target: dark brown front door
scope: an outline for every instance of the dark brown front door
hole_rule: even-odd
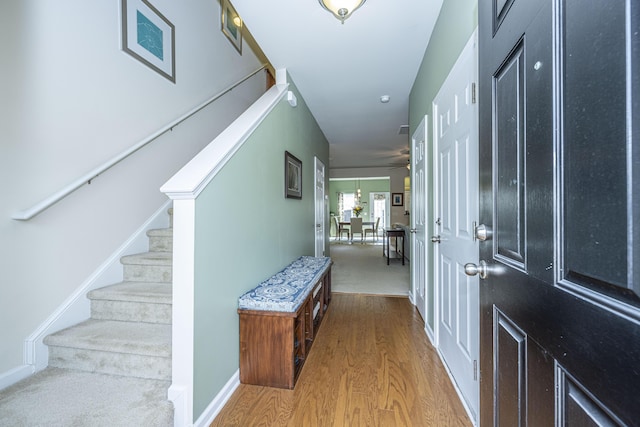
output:
[[[480,117],[480,221],[489,231],[488,238],[480,243],[480,260],[486,261],[488,276],[480,282],[481,312],[481,426],[640,425],[640,72],[640,1],[629,0],[479,0]]]

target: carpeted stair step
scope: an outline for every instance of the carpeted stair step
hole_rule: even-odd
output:
[[[167,389],[171,382],[165,381],[124,377],[54,368],[48,368],[0,392],[0,426],[89,426],[93,427],[136,426],[173,427],[173,405],[166,399]]]
[[[144,282],[124,282],[117,284],[90,291],[87,296],[91,301],[91,317],[94,319],[171,324],[172,300],[172,285],[168,283]]]
[[[84,322],[48,336],[44,339],[44,343],[49,346],[49,366],[84,371],[151,379],[171,380],[171,325],[136,322],[127,322],[90,319]]]
[[[163,229],[154,229],[147,231],[147,235],[149,239],[149,252],[172,252],[173,248],[173,229],[169,228]]]
[[[143,253],[121,257],[121,262],[123,266],[123,271],[124,281],[151,282],[172,283],[172,252],[147,252]]]

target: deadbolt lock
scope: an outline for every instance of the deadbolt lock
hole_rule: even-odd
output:
[[[491,238],[492,233],[490,229],[485,225],[483,224],[479,224],[481,225],[476,226],[474,231],[475,237],[478,240],[483,241],[490,240]]]

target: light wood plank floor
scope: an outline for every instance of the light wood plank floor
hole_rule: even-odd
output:
[[[407,298],[335,293],[325,318],[294,390],[289,390],[247,385],[240,385],[211,426],[286,426],[290,427],[329,426],[472,426],[435,350],[428,341],[419,315]]]

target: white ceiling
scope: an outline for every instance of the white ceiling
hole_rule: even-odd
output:
[[[286,67],[330,144],[330,169],[347,168],[405,166],[409,157],[409,136],[398,134],[400,126],[408,124],[409,95],[443,0],[369,0],[342,24],[315,0],[278,0],[274,1],[232,0],[233,5],[275,69]],[[381,95],[389,95],[390,101],[385,104],[380,102]]]

